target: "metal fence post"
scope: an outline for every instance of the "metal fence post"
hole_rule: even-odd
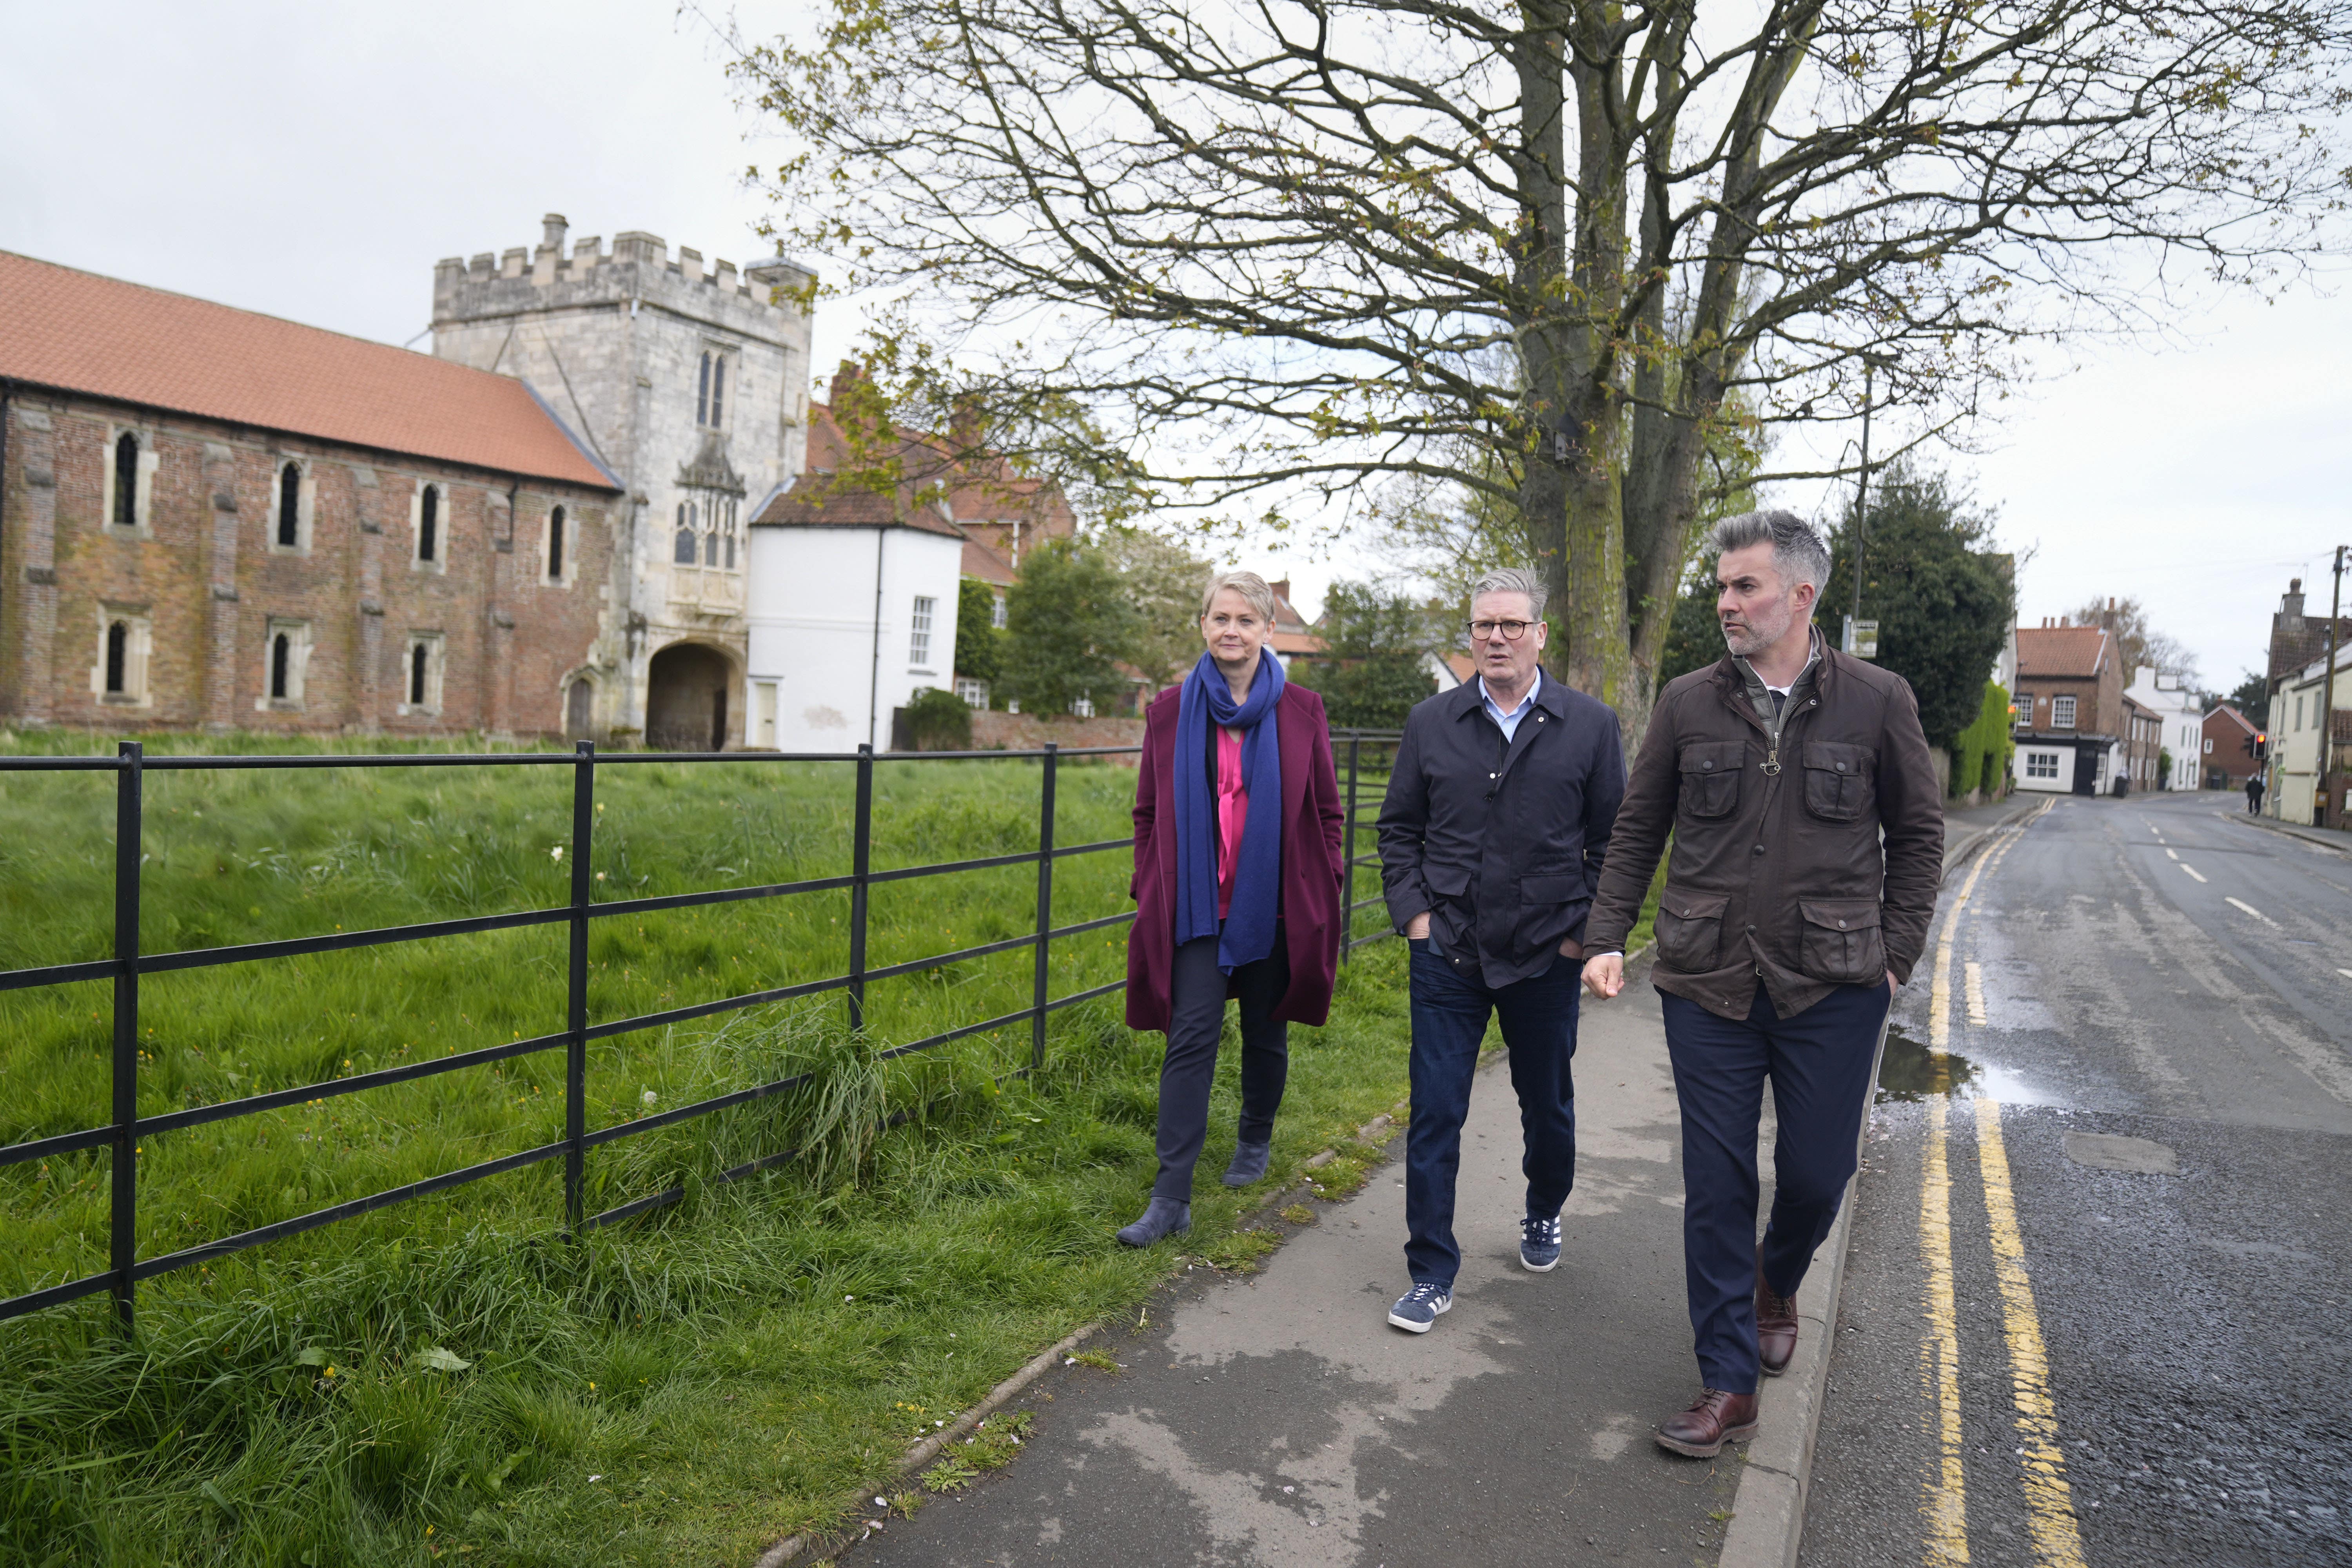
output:
[[[853,881],[851,889],[847,1003],[849,1028],[854,1035],[865,1028],[865,979],[869,897],[874,750],[870,742],[858,745],[853,835]]]
[[[141,900],[143,745],[138,742],[120,742],[116,822],[115,973],[113,1000],[112,1114],[110,1261],[114,1279],[110,1291],[119,1325],[126,1335],[132,1331],[137,1250],[136,1210],[137,1108],[139,1054],[139,955]]]
[[[1049,989],[1050,934],[1052,928],[1052,879],[1058,743],[1049,742],[1045,748],[1041,788],[1037,917],[1033,1013],[1032,1072],[1041,1069],[1045,1059]]]
[[[1358,773],[1360,736],[1351,732],[1348,742],[1342,903],[1342,941],[1339,957],[1344,963],[1354,944],[1354,890],[1356,877],[1356,837],[1358,805]]]
[[[589,917],[593,890],[592,867],[594,778],[594,745],[584,740],[575,743],[571,851],[572,858],[567,989],[565,1208],[567,1232],[577,1236],[584,1217],[585,1098]]]

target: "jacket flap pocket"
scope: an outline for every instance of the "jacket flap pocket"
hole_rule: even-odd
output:
[[[1579,873],[1524,876],[1518,882],[1520,900],[1523,905],[1550,904],[1566,902],[1580,895],[1583,890],[1583,879]]]
[[[1835,930],[1858,930],[1879,927],[1881,920],[1881,903],[1875,899],[1801,900],[1799,903],[1801,916],[1806,922]]]
[[[1876,752],[1871,748],[1855,744],[1827,742],[1807,742],[1802,748],[1802,764],[1805,768],[1853,776],[1869,776],[1876,760]]]
[[[1683,746],[1678,753],[1678,769],[1685,774],[1736,773],[1743,764],[1746,742],[1738,740],[1695,742]]]
[[[1729,895],[1720,893],[1688,892],[1669,889],[1661,896],[1661,911],[1683,920],[1719,919],[1727,910]]]
[[[1457,897],[1466,891],[1471,880],[1471,869],[1465,867],[1444,865],[1423,865],[1423,879],[1433,892],[1443,897]]]

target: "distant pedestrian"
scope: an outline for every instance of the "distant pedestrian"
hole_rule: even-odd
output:
[[[1902,679],[1830,648],[1810,621],[1831,563],[1818,533],[1793,514],[1774,510],[1734,516],[1717,526],[1718,616],[1729,652],[1718,664],[1672,681],[1659,695],[1627,792],[1588,928],[1587,986],[1612,997],[1624,984],[1622,951],[1670,833],[1673,851],[1655,919],[1654,968],[1682,1119],[1686,1292],[1704,1389],[1696,1403],[1660,1423],[1655,1440],[1672,1451],[1704,1458],[1755,1432],[1758,1375],[1784,1372],[1797,1344],[1795,1294],[1853,1174],[1877,1037],[1893,994],[1919,959],[1937,897],[1943,838],[1939,793],[1912,691]],[[1769,1077],[1778,1120],[1773,1214],[1760,1247],[1756,1242],[1759,1100]]]
[[[1561,1257],[1561,1210],[1574,1182],[1575,1134],[1571,1061],[1576,1044],[1581,931],[1625,782],[1618,721],[1608,707],[1541,672],[1546,589],[1534,571],[1491,572],[1474,586],[1468,633],[1476,675],[1411,710],[1378,823],[1386,900],[1392,922],[1409,939],[1411,1114],[1405,1142],[1410,1291],[1390,1309],[1389,1323],[1423,1333],[1449,1308],[1461,1258],[1453,1226],[1461,1136],[1481,1042],[1491,1016],[1498,1016],[1525,1139],[1521,1264],[1548,1272]]]
[[[2258,773],[2248,777],[2244,787],[2247,798],[2247,809],[2250,814],[2258,815],[2266,786],[2262,776]]]
[[[1264,1178],[1286,1077],[1286,1023],[1322,1024],[1328,1015],[1341,932],[1342,816],[1323,705],[1314,691],[1288,684],[1269,643],[1276,608],[1272,588],[1257,574],[1235,571],[1211,578],[1200,624],[1208,647],[1184,681],[1150,702],[1134,812],[1136,919],[1129,931],[1127,1023],[1167,1035],[1158,1115],[1159,1172],[1145,1215],[1117,1233],[1119,1242],[1140,1247],[1189,1229],[1193,1170],[1202,1148],[1227,998],[1239,999],[1242,1094],[1236,1147],[1223,1184],[1244,1187]]]

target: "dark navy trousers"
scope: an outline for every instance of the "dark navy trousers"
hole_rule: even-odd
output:
[[[1160,1165],[1153,1195],[1190,1204],[1195,1166],[1202,1149],[1229,994],[1238,998],[1241,1040],[1241,1105],[1237,1138],[1242,1142],[1269,1142],[1287,1080],[1286,1024],[1271,1016],[1288,987],[1286,942],[1279,921],[1274,948],[1267,958],[1239,967],[1230,978],[1218,966],[1218,937],[1201,937],[1176,946],[1171,972],[1171,1014],[1160,1081],[1157,1144]]]
[[[1423,940],[1411,941],[1411,1114],[1406,1136],[1407,1260],[1412,1280],[1451,1289],[1461,1260],[1453,1228],[1461,1138],[1480,1047],[1491,1015],[1498,1021],[1521,1110],[1527,1214],[1548,1218],[1559,1214],[1573,1185],[1575,1131],[1571,1061],[1576,1044],[1580,960],[1556,957],[1548,972],[1495,989],[1464,974]]]
[[[1835,1218],[1854,1170],[1879,1031],[1891,1004],[1891,987],[1843,985],[1800,1014],[1780,1020],[1760,984],[1746,1020],[1727,1020],[1684,998],[1660,993],[1682,1121],[1686,1289],[1696,1356],[1706,1386],[1736,1394],[1754,1393],[1759,1377],[1754,1295],[1759,1255],[1755,1226],[1759,1196],[1757,1151],[1764,1081],[1771,1080],[1776,1109],[1775,1199],[1760,1252],[1765,1278],[1778,1294],[1792,1296]]]

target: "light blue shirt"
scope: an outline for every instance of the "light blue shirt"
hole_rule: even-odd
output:
[[[1517,728],[1531,709],[1542,684],[1542,674],[1538,668],[1536,679],[1516,709],[1507,713],[1504,712],[1491,696],[1482,676],[1478,677],[1479,691],[1485,710],[1503,732],[1507,745],[1514,740]]]

